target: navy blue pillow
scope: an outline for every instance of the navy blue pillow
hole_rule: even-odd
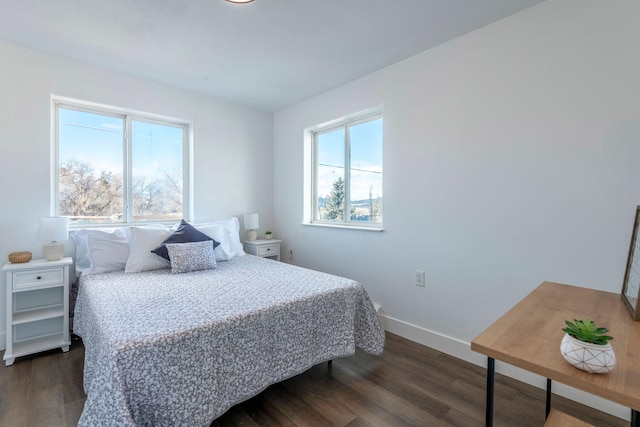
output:
[[[150,251],[170,261],[169,253],[166,247],[166,243],[182,243],[206,241],[210,240],[213,241],[213,247],[214,249],[221,244],[207,235],[201,232],[189,224],[184,220],[182,220],[176,231],[169,236],[166,240],[164,240],[160,246]]]

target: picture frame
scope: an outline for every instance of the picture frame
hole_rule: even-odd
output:
[[[638,236],[640,217],[640,206],[637,206],[632,234],[630,244],[629,252],[622,290],[621,297],[623,301],[629,310],[633,320],[640,321],[640,240]]]

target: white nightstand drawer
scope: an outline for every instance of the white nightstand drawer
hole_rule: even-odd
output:
[[[273,244],[271,245],[264,245],[258,246],[257,251],[257,255],[262,257],[269,256],[276,256],[279,248],[279,244]]]
[[[280,256],[281,240],[273,239],[259,239],[261,240],[250,241],[244,242],[244,248],[247,253],[250,254],[265,258],[280,260]]]
[[[17,271],[13,273],[13,289],[16,290],[34,287],[49,286],[58,284],[63,285],[64,283],[64,268],[60,267],[61,268],[42,269],[35,271]]]

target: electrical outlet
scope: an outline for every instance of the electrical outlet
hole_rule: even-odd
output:
[[[425,287],[425,273],[424,271],[416,270],[415,283],[415,285],[421,287]]]

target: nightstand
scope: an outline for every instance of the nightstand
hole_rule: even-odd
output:
[[[73,262],[69,256],[57,261],[37,260],[16,264],[8,263],[2,268],[6,273],[6,350],[3,358],[7,367],[13,365],[15,358],[59,347],[65,352],[69,350],[70,341],[69,326],[69,267]]]
[[[273,239],[269,240],[259,240],[252,241],[248,241],[244,242],[244,246],[245,252],[261,257],[274,259],[280,262],[280,245],[282,240]]]

